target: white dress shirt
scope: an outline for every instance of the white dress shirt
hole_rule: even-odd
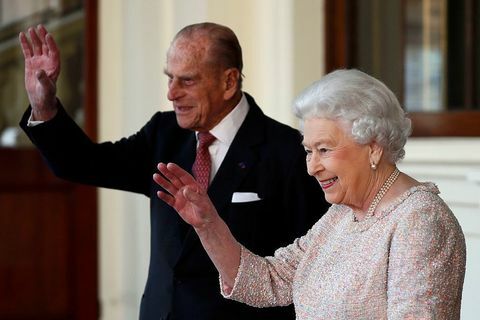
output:
[[[239,129],[245,119],[250,107],[244,94],[242,94],[242,98],[235,108],[217,124],[214,128],[209,132],[217,138],[209,147],[209,151],[211,158],[211,166],[210,183],[213,179],[225,157],[227,152]],[[198,144],[198,132],[196,132],[197,138],[197,146]]]

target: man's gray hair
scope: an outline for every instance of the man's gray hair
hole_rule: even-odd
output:
[[[209,58],[213,66],[219,66],[226,69],[229,68],[236,68],[239,72],[239,90],[242,87],[243,67],[242,49],[238,39],[234,32],[226,26],[210,22],[204,22],[189,25],[180,30],[175,36],[172,41],[172,43],[181,37],[191,38],[195,35],[202,34],[209,37],[211,46],[211,50]]]

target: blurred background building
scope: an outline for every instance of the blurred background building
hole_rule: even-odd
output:
[[[227,25],[236,32],[244,52],[244,90],[252,94],[267,115],[293,126],[298,125],[290,110],[291,101],[304,88],[327,72],[341,67],[356,67],[383,80],[397,95],[414,121],[414,133],[407,145],[405,158],[399,168],[420,180],[434,180],[463,227],[467,242],[467,271],[463,293],[462,319],[477,319],[480,311],[480,169],[480,0],[474,0],[216,0],[0,0],[0,319],[136,319],[146,278],[149,255],[149,206],[147,198],[122,192],[78,186],[55,179],[17,126],[28,103],[23,84],[23,60],[17,40],[18,33],[29,26],[44,23],[55,36],[62,54],[62,73],[59,80],[58,94],[68,111],[93,139],[100,141],[114,139],[134,133],[158,110],[170,110],[170,104],[166,98],[167,80],[163,73],[167,49],[175,33],[185,25],[203,21],[211,21]]]

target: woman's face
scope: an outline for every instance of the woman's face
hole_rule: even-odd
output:
[[[306,152],[307,169],[310,176],[315,177],[324,191],[326,200],[330,203],[347,205],[353,208],[362,208],[364,202],[371,188],[372,179],[371,175],[369,154],[371,149],[369,145],[361,145],[355,142],[350,134],[350,127],[344,123],[337,120],[332,120],[321,118],[312,118],[305,121],[304,126],[304,138],[303,142]]]

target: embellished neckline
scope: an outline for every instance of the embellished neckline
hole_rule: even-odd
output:
[[[430,192],[430,193],[439,194],[439,190],[436,184],[432,182],[423,182],[419,184],[414,186],[413,186],[405,191],[399,196],[392,200],[391,203],[379,211],[378,211],[376,215],[369,216],[364,219],[360,221],[355,221],[355,217],[354,212],[349,206],[342,205],[349,209],[348,228],[349,232],[362,232],[367,230],[377,222],[382,219],[386,217],[402,203],[413,194],[419,191]]]

